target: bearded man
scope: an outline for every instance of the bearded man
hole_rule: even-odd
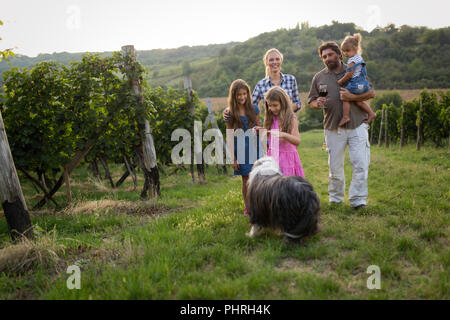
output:
[[[330,203],[340,203],[344,201],[345,191],[344,158],[347,145],[349,146],[349,154],[353,172],[349,193],[349,201],[351,206],[356,209],[366,208],[368,193],[367,184],[370,159],[370,145],[368,137],[368,131],[369,125],[365,122],[369,116],[352,101],[364,101],[375,96],[373,89],[356,96],[338,85],[338,80],[344,76],[347,67],[342,61],[342,55],[338,45],[334,42],[325,42],[319,47],[318,52],[326,68],[314,75],[307,103],[314,109],[323,109],[324,115],[324,129],[328,155],[329,173],[329,185],[328,190]],[[350,101],[350,121],[341,127],[337,126],[343,114],[342,101]],[[327,92],[327,97],[320,96],[320,91]]]

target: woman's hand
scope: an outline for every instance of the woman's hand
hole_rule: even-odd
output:
[[[230,117],[230,111],[227,107],[223,112],[222,114],[223,118],[224,121],[227,122],[229,121]]]

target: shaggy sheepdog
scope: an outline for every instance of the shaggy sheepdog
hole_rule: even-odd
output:
[[[260,233],[263,228],[280,229],[285,239],[294,242],[300,242],[304,238],[312,236],[318,232],[318,224],[320,213],[320,201],[311,184],[303,178],[298,176],[283,176],[283,175],[276,161],[271,157],[263,157],[255,162],[250,173],[247,195],[248,199],[251,229],[247,234],[249,237],[253,237]]]

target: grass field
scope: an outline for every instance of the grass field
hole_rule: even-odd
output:
[[[312,182],[321,200],[322,210],[320,225],[321,232],[300,247],[287,244],[277,234],[267,231],[255,239],[248,239],[244,233],[249,230],[248,217],[243,216],[243,202],[241,198],[239,178],[217,174],[215,166],[207,168],[207,185],[193,184],[187,171],[174,175],[162,175],[162,198],[156,201],[138,201],[143,182],[139,179],[139,189],[133,192],[131,179],[117,190],[111,190],[106,182],[93,179],[84,168],[77,169],[72,177],[74,203],[62,211],[54,212],[49,209],[32,213],[36,242],[11,245],[5,219],[0,213],[0,299],[450,299],[449,201],[450,189],[450,155],[448,149],[436,149],[426,146],[418,153],[413,146],[408,146],[401,152],[395,145],[388,149],[372,147],[369,175],[369,208],[357,212],[349,207],[347,199],[344,205],[329,205],[327,199],[328,171],[326,151],[322,151],[323,131],[317,130],[303,133],[299,152],[307,178]],[[66,267],[75,264],[81,267],[81,290],[68,290]],[[378,265],[381,271],[381,290],[369,290],[366,285],[369,275],[365,272],[370,265]],[[23,182],[24,193],[29,207],[38,201],[31,186]],[[346,157],[347,191],[351,176],[351,167]],[[117,167],[112,170],[116,181],[124,169]],[[56,198],[62,203],[65,196],[61,191]]]

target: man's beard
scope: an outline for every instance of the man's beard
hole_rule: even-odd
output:
[[[333,70],[339,67],[339,59],[334,60],[336,61],[328,61],[326,64],[329,69]]]

